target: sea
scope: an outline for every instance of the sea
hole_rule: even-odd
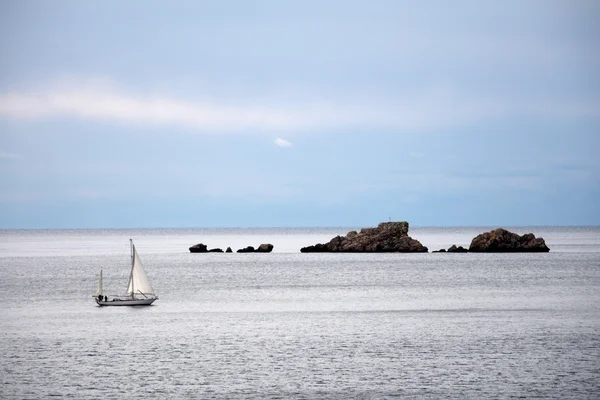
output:
[[[498,399],[525,398],[548,399],[600,399],[600,227],[588,227],[503,227],[520,234],[531,233],[544,238],[551,252],[536,254],[431,253],[454,244],[468,247],[473,236],[496,227],[411,227],[409,234],[431,250],[425,254],[302,254],[299,248],[324,242],[358,228],[184,229],[50,230],[0,230],[0,399],[322,399]],[[159,300],[147,307],[98,307],[92,298],[102,269],[106,294],[124,294],[130,270],[129,238],[133,240]],[[233,253],[191,254],[187,248],[199,242],[211,248],[233,248]],[[273,243],[273,253],[235,253],[238,248]]]

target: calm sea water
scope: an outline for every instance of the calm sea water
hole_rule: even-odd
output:
[[[545,238],[552,252],[543,254],[300,254],[299,249],[347,232],[350,228],[312,229],[82,230],[64,231],[0,231],[0,398],[17,399],[74,398],[78,399],[299,398],[549,398],[600,399],[600,227],[507,228],[518,233],[532,232]],[[129,272],[129,238],[133,238],[150,280],[161,298],[152,307],[97,307],[91,297],[102,267],[105,291],[119,295],[125,291]],[[432,250],[456,244],[466,246],[474,236],[488,228],[411,228],[410,234]],[[224,249],[271,243],[276,247],[271,254],[190,254],[187,247],[200,242]]]

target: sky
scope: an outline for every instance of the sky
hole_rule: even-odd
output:
[[[600,2],[579,0],[459,1],[169,1],[21,1],[0,1],[0,229],[374,226],[383,221],[407,221],[413,226],[485,226],[600,225],[600,23]]]

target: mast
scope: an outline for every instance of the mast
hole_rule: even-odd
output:
[[[133,275],[133,270],[135,265],[134,254],[134,247],[132,239],[130,239],[131,253],[131,270],[130,274],[131,290],[131,296],[133,299],[135,292],[134,288]]]
[[[150,294],[154,295],[154,291],[150,284],[146,275],[140,258],[131,238],[131,258],[132,265],[127,290],[128,297],[132,298],[137,298],[137,293],[139,292],[145,295]]]

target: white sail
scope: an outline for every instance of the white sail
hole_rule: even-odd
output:
[[[102,295],[103,290],[103,286],[102,269],[101,271],[97,289],[93,296],[93,297],[97,297],[101,295]]]
[[[132,251],[132,269],[128,285],[127,291],[127,295],[134,297],[137,295],[150,295],[154,296],[155,294],[149,282],[145,272],[143,268],[142,263],[132,242],[131,241]]]

